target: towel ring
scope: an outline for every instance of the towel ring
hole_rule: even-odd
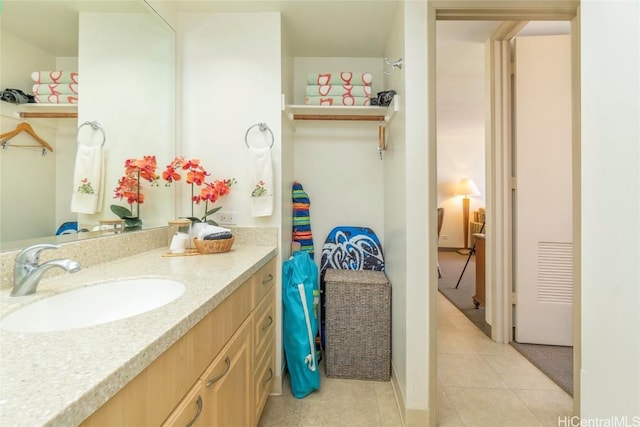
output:
[[[102,134],[102,143],[99,145],[102,147],[104,146],[106,139],[106,135],[104,130],[97,121],[85,121],[85,122],[81,124],[78,128],[77,134],[77,138],[76,138],[78,145],[82,145],[80,142],[79,138],[79,134],[80,130],[83,126],[90,126],[94,131],[98,131],[99,130]]]
[[[273,133],[266,123],[262,122],[260,122],[249,127],[246,132],[245,135],[245,145],[249,148],[251,147],[250,146],[248,142],[248,135],[251,130],[255,127],[258,127],[261,132],[269,131],[272,140],[270,145],[269,148],[272,148],[274,144],[274,135]]]

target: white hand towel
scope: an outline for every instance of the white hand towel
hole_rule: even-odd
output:
[[[273,212],[273,168],[270,147],[259,148],[249,147],[249,183],[251,187],[251,212],[254,217],[270,216]]]
[[[97,213],[102,210],[103,188],[103,180],[104,163],[101,145],[93,146],[88,146],[80,144],[77,148],[76,160],[74,174],[72,199],[71,202],[71,211],[76,213],[91,214]]]

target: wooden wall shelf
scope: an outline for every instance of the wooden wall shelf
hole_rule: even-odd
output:
[[[77,105],[73,104],[20,104],[18,107],[17,115],[22,118],[54,118],[58,119],[63,118],[78,118]]]
[[[77,118],[78,116],[77,112],[18,112],[19,116],[23,118]]]
[[[388,107],[372,106],[326,106],[304,105],[290,105],[286,106],[285,110],[289,118],[292,122],[299,121],[342,121],[357,122],[355,121],[380,123],[381,122],[389,123],[394,115],[398,110],[397,96],[395,96],[392,103]]]

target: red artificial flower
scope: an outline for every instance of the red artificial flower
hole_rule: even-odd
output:
[[[166,170],[162,172],[162,178],[166,181],[168,186],[171,182],[175,181],[179,181],[181,178],[180,174],[176,172],[175,168],[171,165],[169,165]]]
[[[144,201],[144,194],[141,192],[140,179],[148,181],[154,185],[158,185],[157,181],[159,177],[156,173],[157,165],[155,156],[143,156],[142,160],[133,158],[125,160],[125,175],[118,181],[118,185],[114,190],[114,198],[127,199],[127,203],[131,204],[136,203],[142,204]]]
[[[205,172],[207,171],[201,170],[203,171],[197,170],[191,170],[187,173],[186,178],[186,183],[189,184],[194,184],[198,186],[202,185],[204,183],[205,177],[205,176],[209,174]]]
[[[216,186],[216,182],[212,183],[205,183],[205,184],[200,193],[200,198],[209,202],[214,203],[217,201],[220,196],[220,194]]]
[[[165,186],[169,186],[172,182],[181,180],[180,170],[187,171],[185,175],[185,183],[192,185],[191,192],[192,211],[191,216],[194,217],[193,210],[193,204],[199,205],[203,200],[205,203],[205,216],[201,219],[206,222],[209,202],[214,203],[222,196],[229,194],[231,185],[236,182],[235,179],[217,180],[210,183],[205,182],[206,177],[210,175],[201,164],[200,160],[195,158],[188,160],[181,156],[176,156],[162,173],[162,179],[166,182]],[[203,186],[197,195],[193,190],[193,186]]]

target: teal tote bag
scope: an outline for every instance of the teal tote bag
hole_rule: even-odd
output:
[[[291,390],[294,397],[303,398],[320,387],[320,376],[317,356],[315,348],[315,338],[318,331],[318,321],[315,306],[316,306],[319,293],[318,288],[318,269],[308,253],[299,251],[293,253],[292,257],[283,263],[283,287],[282,291],[283,305],[283,342],[286,360],[290,376]]]

